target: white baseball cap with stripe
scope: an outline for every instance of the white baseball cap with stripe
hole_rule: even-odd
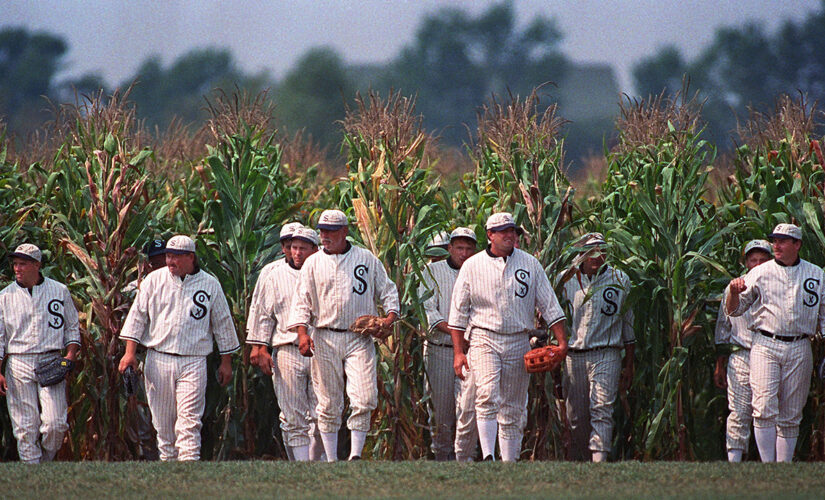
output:
[[[765,252],[773,256],[771,244],[766,240],[753,240],[748,242],[745,246],[743,251],[743,255],[747,256],[751,251],[756,250],[760,250]]]
[[[500,212],[490,215],[486,222],[486,230],[491,231],[500,231],[516,227],[514,218],[512,214],[505,212]]]
[[[793,224],[783,223],[778,225],[774,228],[773,232],[768,235],[768,239],[779,238],[790,238],[800,240],[802,239],[801,227]]]
[[[477,242],[477,238],[474,231],[468,227],[456,227],[451,233],[449,238],[450,242],[457,238],[467,238]]]
[[[280,241],[287,239],[292,238],[295,230],[304,226],[298,222],[291,222],[283,225],[280,232],[279,237]]]
[[[16,257],[30,259],[38,262],[42,262],[42,253],[40,249],[34,244],[25,243],[18,246],[13,253],[10,254],[10,257]]]
[[[176,235],[169,239],[166,246],[166,253],[179,254],[195,253],[195,242],[190,237],[183,235]]]
[[[319,234],[314,230],[310,228],[302,226],[296,229],[292,235],[292,240],[299,240],[312,244],[310,245],[318,246],[320,242]]]
[[[348,225],[348,220],[345,214],[339,210],[332,209],[323,211],[319,219],[317,226],[318,229],[331,230],[337,230]]]

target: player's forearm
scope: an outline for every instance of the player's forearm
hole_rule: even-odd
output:
[[[625,355],[623,363],[623,367],[633,367],[634,363],[635,349],[635,343],[624,344]]]
[[[438,330],[443,333],[449,335],[451,335],[452,330],[447,325],[446,321],[440,321],[440,322],[436,324],[434,329]]]
[[[126,340],[125,356],[132,357],[136,356],[137,348],[138,345],[137,342],[130,340]]]
[[[79,351],[80,346],[76,344],[69,344],[66,349],[66,353],[65,357],[70,360],[75,361],[77,356],[77,354]]]
[[[557,341],[559,347],[566,349],[568,345],[567,338],[564,326],[565,322],[563,320],[555,323],[551,325],[550,329]]]
[[[731,315],[738,309],[740,301],[740,297],[738,293],[734,293],[730,290],[727,297],[726,296],[725,309],[727,314]]]
[[[455,353],[459,353],[463,354],[463,348],[462,350],[464,339],[464,330],[460,330],[448,327]]]

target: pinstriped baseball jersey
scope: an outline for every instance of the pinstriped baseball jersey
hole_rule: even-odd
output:
[[[286,265],[286,259],[279,259],[268,264],[262,268],[255,286],[249,308],[246,326],[246,343],[264,345],[268,345],[271,340],[272,332],[261,332],[255,330],[260,327],[261,307],[261,303],[265,298],[264,289],[264,285],[270,277],[270,275],[282,266]]]
[[[451,337],[435,328],[439,323],[446,322],[448,318],[453,288],[458,275],[459,269],[452,266],[450,259],[428,264],[423,271],[423,282],[419,287],[419,296],[423,295],[427,290],[433,290],[433,295],[424,302],[429,330],[429,338],[434,342],[444,345],[452,345]]]
[[[386,314],[399,311],[398,293],[394,283],[389,278],[381,262],[370,252],[366,249],[350,245],[344,254],[329,254],[324,251],[320,251],[308,257],[301,269],[299,282],[295,298],[292,303],[288,328],[304,325],[319,328],[348,329],[352,322],[361,315],[370,314],[377,315],[376,301],[380,302]]]
[[[0,361],[7,354],[33,354],[56,350],[61,350],[70,344],[80,345],[78,313],[66,286],[54,280],[44,277],[42,282],[33,287],[31,292],[14,282],[10,284],[0,292]]]
[[[459,272],[453,292],[449,318],[450,327],[459,330],[468,330],[473,327],[504,334],[516,334],[535,327],[536,308],[541,313],[549,326],[563,320],[565,316],[552,289],[548,278],[538,259],[516,248],[507,258],[495,257],[488,249],[467,259]]]
[[[730,290],[727,286],[723,294],[717,319],[715,331],[715,344],[719,345],[726,344],[733,344],[747,349],[751,348],[753,340],[753,333],[747,328],[753,319],[751,314],[752,310],[749,309],[740,316],[728,316],[726,312],[726,299]]]
[[[774,260],[765,263],[753,269],[744,276],[746,290],[739,295],[739,306],[730,316],[740,316],[751,307],[752,321],[748,324],[751,331],[763,330],[772,334],[791,336],[807,335],[812,336],[825,326],[819,322],[825,315],[825,275],[820,267],[801,259],[796,265],[784,266]]]
[[[288,316],[300,275],[300,270],[286,264],[275,267],[256,284],[256,291],[261,290],[257,308],[257,318],[250,318],[248,322],[255,322],[250,335],[245,342],[249,344],[267,345],[273,347],[289,344],[297,344],[298,335],[296,331],[287,330]]]
[[[602,271],[591,279],[585,273],[577,273],[564,284],[563,291],[565,298],[570,302],[572,309],[571,320],[571,337],[568,344],[571,349],[588,349],[602,347],[617,347],[636,342],[633,330],[633,312],[629,307],[624,314],[620,314],[630,287],[629,279],[625,273],[610,266],[605,266]]]
[[[239,344],[234,325],[222,287],[216,278],[202,270],[187,276],[183,280],[172,274],[168,267],[151,272],[142,283],[134,303],[130,309],[120,335],[121,339],[139,342],[149,348],[169,354],[192,355],[208,355],[213,349],[213,337],[221,354],[227,354],[239,349]],[[148,322],[148,331],[144,332]]]

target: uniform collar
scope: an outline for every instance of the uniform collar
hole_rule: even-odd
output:
[[[40,272],[39,274],[39,278],[37,282],[34,286],[38,286],[43,284],[45,280],[44,276]],[[26,290],[31,294],[33,289],[33,288],[34,287],[30,288],[25,287],[16,280],[15,279],[15,283],[21,288]]]
[[[347,240],[344,250],[338,254],[334,254],[330,252],[325,248],[324,247],[324,252],[329,255],[343,255],[349,252],[352,247],[351,243]]]
[[[783,263],[776,259],[773,260],[781,267],[791,267],[796,266],[801,263],[801,258],[798,256],[795,262],[789,265],[787,265]]]
[[[452,259],[452,257],[448,257],[446,260],[447,264],[451,269],[458,270],[460,269],[460,266],[456,265]]]
[[[499,258],[503,258],[506,263],[507,258],[512,256],[515,252],[515,248],[512,249],[510,253],[506,256],[502,257],[497,256],[491,252],[491,245],[488,244],[487,248],[485,250],[488,256],[489,256],[494,259]]]
[[[299,270],[302,268],[297,267],[294,263],[293,261],[289,260],[287,261],[286,261],[289,267],[295,270]]]

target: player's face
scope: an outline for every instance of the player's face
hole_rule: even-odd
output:
[[[156,270],[166,266],[166,259],[165,254],[157,254],[149,258],[149,263],[152,270]]]
[[[516,236],[515,228],[509,228],[498,231],[487,231],[487,236],[492,248],[494,254],[501,256],[502,255],[509,255],[515,246]]]
[[[784,264],[789,265],[794,263],[798,257],[798,254],[801,247],[801,241],[791,238],[773,238],[772,243],[775,259]]]
[[[292,240],[290,237],[285,239],[281,240],[282,251],[283,251],[285,258],[288,262],[292,262],[292,254],[291,250]]]
[[[320,236],[321,242],[325,249],[330,253],[341,253],[346,247],[346,238],[348,231],[348,227],[343,227],[335,230],[320,229]]]
[[[166,264],[172,274],[179,277],[186,276],[194,271],[194,259],[195,257],[193,253],[182,254],[166,253]]]
[[[582,262],[581,267],[582,272],[588,275],[592,275],[596,273],[603,266],[605,262],[605,257],[603,253],[599,250],[594,250],[589,253],[587,258]]]
[[[300,269],[308,257],[317,251],[317,247],[307,242],[300,240],[293,240],[291,246],[291,251],[292,261],[295,266]]]
[[[472,239],[460,237],[452,240],[447,249],[454,264],[461,267],[466,260],[474,254],[476,253],[476,244]]]
[[[38,283],[41,264],[35,260],[18,257],[13,257],[12,260],[13,271],[15,275],[15,280],[28,289]]]
[[[745,265],[748,271],[770,260],[771,260],[771,255],[765,251],[757,250],[753,250],[747,254],[745,258]]]

